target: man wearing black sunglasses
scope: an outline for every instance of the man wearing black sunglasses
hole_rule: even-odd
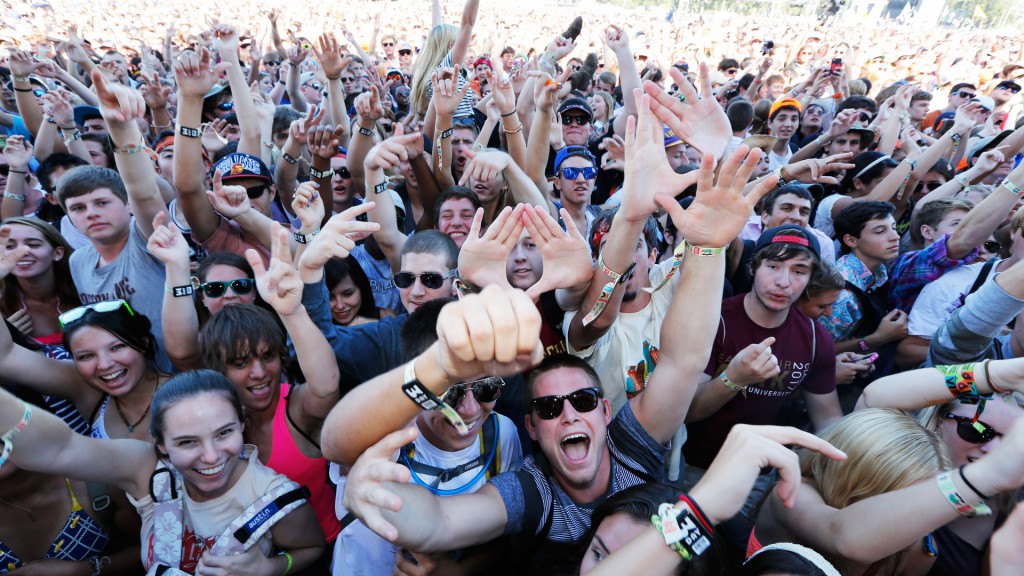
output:
[[[723,288],[724,250],[710,248],[723,246],[738,234],[757,199],[769,188],[763,181],[745,198],[741,192],[755,163],[753,158],[741,165],[747,150],[743,148],[724,163],[719,182],[713,184],[711,156],[703,167],[697,199],[687,213],[669,196],[657,203],[670,212],[688,240],[709,250],[683,251],[678,291],[664,320],[659,363],[644,393],[634,397],[614,418],[596,372],[581,359],[564,355],[550,356],[531,373],[527,397],[531,400],[525,426],[540,445],[543,456],[526,463],[522,472],[500,474],[477,493],[440,499],[412,485],[381,484],[379,478],[397,478],[394,465],[377,447],[365,448],[388,432],[402,427],[420,409],[403,396],[402,381],[410,398],[429,398],[425,392],[442,393],[450,385],[482,372],[515,372],[540,356],[538,311],[524,293],[489,287],[443,309],[438,325],[439,343],[404,368],[381,376],[343,399],[329,415],[323,439],[323,450],[330,459],[350,464],[363,453],[349,475],[346,506],[370,526],[390,532],[396,545],[425,552],[448,550],[488,541],[504,533],[523,536],[518,573],[536,573],[558,564],[588,529],[591,510],[608,496],[642,482],[663,481],[666,445],[680,429],[704,359],[709,356]],[[672,194],[686,185],[669,170],[660,137],[627,149],[627,162],[637,163],[628,173],[630,189],[657,189]],[[379,490],[393,491],[402,502],[399,512],[384,511],[361,495]],[[662,133],[649,110],[639,120],[638,134]]]

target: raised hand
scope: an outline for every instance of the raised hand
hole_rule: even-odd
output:
[[[203,124],[201,130],[201,142],[203,147],[209,154],[214,155],[224,149],[228,142],[226,136],[229,125],[225,120],[219,118],[207,123]]]
[[[200,47],[197,52],[186,51],[180,54],[174,64],[174,71],[178,91],[181,96],[202,99],[214,85],[221,74],[229,67],[228,63],[222,62],[213,67],[211,54],[205,47]]]
[[[31,143],[25,140],[24,136],[16,135],[12,135],[7,138],[6,144],[2,151],[11,169],[26,171],[33,156],[34,147]]]
[[[75,126],[74,121],[73,109],[68,96],[64,91],[55,89],[48,92],[41,98],[43,102],[44,113],[54,119],[59,127],[63,129],[70,129]]]
[[[298,45],[296,45],[288,49],[286,57],[292,66],[300,66],[305,61],[309,54],[309,50],[305,49]]]
[[[679,90],[681,97],[671,96],[655,84],[648,81],[644,83],[644,91],[651,96],[651,108],[656,117],[673,130],[676,135],[690,145],[700,150],[702,154],[711,154],[717,159],[722,157],[732,133],[728,119],[723,109],[711,93],[711,84],[706,63],[701,62],[700,66],[701,94],[699,98],[695,89],[681,71],[674,67],[669,69],[669,73]]]
[[[525,205],[521,219],[541,253],[544,267],[541,278],[527,290],[527,295],[536,300],[543,293],[554,289],[574,287],[588,283],[593,274],[593,268],[589,246],[569,214],[564,208],[559,211],[567,230],[562,230],[558,223],[545,208]]]
[[[622,192],[624,193],[620,210],[621,215],[633,221],[644,220],[657,209],[654,199],[655,192],[663,191],[675,196],[687,187],[689,180],[675,172],[669,165],[664,150],[664,132],[661,124],[654,114],[654,99],[637,89],[634,94],[637,100],[638,115],[627,119],[625,146],[625,181]]]
[[[120,125],[132,122],[136,119],[144,118],[146,110],[145,100],[141,92],[137,90],[113,81],[109,82],[101,70],[96,69],[91,72],[95,91],[99,100],[101,115],[108,126]]]
[[[470,231],[459,253],[458,266],[461,278],[479,287],[493,285],[510,288],[506,273],[506,263],[519,238],[524,226],[521,218],[526,206],[521,204],[513,208],[505,207],[481,236],[483,209],[478,209],[474,217]]]
[[[572,52],[576,45],[576,43],[560,35],[553,38],[547,46],[547,53],[557,61],[560,60]]]
[[[269,268],[264,268],[263,259],[255,249],[246,250],[246,259],[253,268],[257,288],[262,299],[270,305],[281,316],[290,316],[301,308],[303,284],[296,269],[293,265],[287,230],[283,229],[278,222],[273,222],[271,256]]]
[[[396,135],[381,142],[370,149],[364,161],[364,165],[367,171],[376,170],[384,170],[396,168],[402,163],[409,161],[409,147],[415,146],[416,141],[422,142],[422,136],[418,133],[404,134],[399,132],[402,128],[396,128]]]
[[[319,194],[319,183],[308,181],[299,185],[294,194],[291,206],[293,212],[299,220],[301,224],[300,232],[306,234],[318,230],[325,214],[325,209],[322,197]]]
[[[335,80],[339,79],[341,74],[352,62],[352,58],[343,56],[338,42],[334,35],[329,33],[323,33],[319,39],[319,48],[315,43],[311,48],[324,73],[328,80]]]
[[[458,87],[460,66],[456,64],[453,68],[436,69],[431,76],[431,81],[433,88],[433,99],[437,115],[452,116],[455,112],[459,104],[468,91],[469,83],[465,83],[460,91]]]
[[[759,343],[750,344],[735,355],[728,365],[725,371],[728,378],[737,385],[744,387],[773,377],[779,373],[780,369],[777,357],[772,353],[771,345],[775,343],[775,337],[770,337]]]
[[[26,77],[30,76],[34,71],[36,62],[28,52],[15,48],[9,50],[8,63],[9,68],[13,76]]]
[[[907,84],[900,87],[897,91],[895,96],[894,105],[897,110],[901,112],[906,112],[909,108],[912,96],[920,90],[917,87],[909,84]]]
[[[952,129],[955,133],[964,134],[975,126],[980,114],[984,109],[979,102],[970,102],[957,108],[954,119],[954,125]]]
[[[835,177],[827,175],[838,171],[851,169],[855,166],[848,162],[852,157],[853,153],[841,153],[822,158],[812,158],[789,164],[783,167],[783,177],[792,180],[797,180],[804,183],[816,183],[837,185],[838,181]]]
[[[212,185],[213,189],[206,192],[211,204],[216,211],[225,217],[231,219],[237,218],[250,210],[251,206],[246,189],[241,186],[223,185],[221,173],[217,170],[214,174]]]
[[[856,122],[859,117],[859,111],[854,109],[847,109],[838,113],[830,125],[828,133],[830,139],[834,139],[848,132]]]
[[[604,138],[598,147],[606,152],[602,157],[602,164],[601,168],[605,170],[624,170],[626,153],[625,148],[625,142],[621,136],[617,135]]]
[[[1005,160],[1004,153],[1008,148],[1004,146],[1000,146],[983,152],[979,157],[974,166],[980,174],[984,174],[993,170]]]
[[[473,157],[464,170],[462,176],[459,181],[459,186],[465,186],[473,179],[478,182],[491,182],[514,161],[508,153],[495,150],[480,152]]]
[[[761,197],[776,186],[777,180],[775,176],[762,177],[745,196],[743,191],[750,175],[756,166],[761,153],[759,149],[750,150],[742,144],[725,162],[719,171],[716,180],[713,157],[706,153],[702,159],[698,176],[696,197],[690,208],[683,210],[674,197],[660,192],[655,201],[668,211],[678,230],[690,245],[709,247],[724,247],[737,237],[751,214],[754,206]]]
[[[166,266],[174,264],[183,264],[188,267],[190,249],[179,228],[172,224],[168,225],[164,222],[167,217],[166,213],[161,211],[153,219],[153,230],[147,244],[147,250],[158,260]]]
[[[0,246],[2,246],[4,251],[0,257],[0,279],[5,278],[14,268],[19,260],[23,257],[30,251],[30,247],[23,245],[11,250],[6,249],[10,236],[11,232],[10,226],[0,227]]]
[[[152,75],[146,77],[147,83],[141,89],[147,107],[151,110],[156,110],[166,108],[172,90],[170,86],[161,84],[159,75],[154,72]]]
[[[49,59],[42,59],[35,62],[34,71],[37,75],[53,79],[57,79],[61,77],[63,70],[55,64],[53,60]]]
[[[491,93],[494,101],[502,115],[511,114],[516,108],[516,99],[513,87],[509,76],[503,73],[494,74],[490,69],[485,72],[486,79],[493,89]]]
[[[326,108],[322,107],[318,108],[310,107],[305,118],[300,117],[292,122],[289,128],[289,138],[299,143],[307,143],[309,130],[320,125],[326,114]]]
[[[354,102],[354,107],[359,118],[376,122],[378,120],[383,117],[384,112],[381,103],[379,90],[374,86],[369,90],[358,95]]]
[[[617,54],[621,52],[629,53],[629,35],[620,27],[611,23],[605,30],[604,39],[605,43],[611,50]]]
[[[307,136],[307,144],[311,154],[328,160],[338,153],[341,136],[344,134],[345,126],[328,126],[317,126],[309,129]]]
[[[486,286],[481,293],[468,295],[457,302],[444,306],[437,320],[438,344],[431,349],[437,353],[436,362],[450,382],[464,381],[484,375],[505,375],[518,373],[536,364],[544,356],[539,336],[541,323],[540,312],[524,291],[495,286]]]
[[[322,276],[322,268],[331,257],[346,258],[355,247],[355,242],[348,234],[360,234],[376,232],[380,229],[379,224],[372,222],[357,222],[356,217],[369,211],[375,207],[375,202],[365,202],[333,216],[314,239],[302,254],[299,261],[299,268],[303,281],[307,283],[319,280]]]
[[[213,28],[213,48],[220,56],[222,60],[234,61],[238,59],[239,47],[240,42],[238,33],[233,27],[223,24],[219,24]]]
[[[535,79],[534,89],[535,107],[538,111],[544,111],[553,112],[558,101],[558,93],[560,86],[547,72],[536,70],[527,74]],[[561,133],[560,127],[558,132]]]

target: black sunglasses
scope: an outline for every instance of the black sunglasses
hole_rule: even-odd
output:
[[[223,111],[228,111],[233,109],[234,107],[233,102],[229,101],[221,104],[217,106],[217,109]]]
[[[985,241],[982,246],[987,252],[992,253],[1000,253],[1002,246],[998,241],[989,240],[991,241]]]
[[[404,49],[398,51],[399,55],[406,56],[410,55],[412,54],[412,50]]]
[[[410,288],[418,278],[427,289],[439,289],[443,285],[444,281],[455,276],[456,270],[450,270],[444,274],[433,272],[428,272],[420,274],[414,274],[410,272],[401,272],[394,274],[393,279],[396,286],[401,289]]]
[[[269,66],[279,66],[281,65],[281,61],[277,60],[273,60],[271,61],[266,61],[265,60],[264,65]]]
[[[976,97],[976,93],[971,93],[965,92],[961,90],[952,94],[952,95],[970,99]]]
[[[248,198],[252,200],[257,199],[264,195],[271,186],[265,184],[257,186],[245,188]]]
[[[569,401],[575,411],[583,413],[590,412],[597,408],[603,395],[601,391],[595,387],[578,390],[570,394],[562,396],[545,396],[537,398],[531,401],[531,406],[541,419],[549,420],[557,418],[562,414],[565,399]]]
[[[199,287],[207,298],[220,298],[225,294],[228,287],[237,295],[245,295],[251,293],[255,285],[254,279],[250,278],[242,278],[229,281],[213,281],[200,284]]]
[[[351,173],[347,167],[343,167],[336,170],[335,169],[335,173],[340,177],[344,179],[348,179],[351,178]]]
[[[395,43],[393,42],[382,42],[382,46],[385,47],[390,47],[395,46]]]
[[[945,418],[957,421],[957,434],[964,441],[975,444],[985,444],[1002,435],[994,430],[991,426],[979,420],[975,422],[971,417],[960,416],[952,413],[947,413]]]
[[[310,83],[305,85],[305,87],[311,88],[316,91],[317,91],[321,90],[322,86],[318,83]]]
[[[929,191],[933,191],[944,185],[946,183],[935,181],[928,182],[920,183],[920,187]]]
[[[998,88],[1009,91],[1014,94],[1016,94],[1020,91],[1020,87],[1016,87],[1005,85],[1001,86]]]
[[[586,125],[590,123],[590,119],[585,116],[577,115],[562,115],[561,120],[563,125],[571,125],[574,121],[577,125],[582,126]]]
[[[451,386],[442,398],[445,403],[454,408],[457,408],[468,392],[471,390],[477,402],[482,404],[495,402],[501,395],[505,383],[501,378],[496,377],[487,377],[480,379]]]

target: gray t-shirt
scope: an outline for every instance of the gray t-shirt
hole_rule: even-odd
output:
[[[70,258],[69,263],[77,291],[83,304],[120,299],[126,300],[135,312],[146,316],[152,323],[152,334],[156,338],[158,350],[157,361],[161,370],[171,371],[171,364],[163,350],[163,336],[161,327],[162,305],[166,275],[164,266],[146,250],[147,241],[132,219],[129,240],[115,260],[103,266],[99,265],[100,255],[92,244],[75,251]]]

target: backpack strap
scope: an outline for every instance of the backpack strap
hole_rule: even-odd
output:
[[[95,482],[87,482],[86,484],[91,504],[92,509],[100,523],[105,526],[112,527],[114,518],[114,511],[111,505],[111,500],[109,488],[106,484]]]
[[[493,410],[489,416],[483,424],[479,440],[480,451],[482,456],[486,455],[489,449],[491,454],[487,463],[487,469],[484,477],[488,480],[501,472],[501,464],[500,445],[499,438],[500,434],[497,415]]]
[[[295,429],[299,434],[313,445],[319,450],[321,450],[320,442],[318,442],[302,429],[292,418],[289,411],[291,394],[294,390],[294,384],[290,389],[288,396],[285,399],[285,405],[284,412],[287,420]]]
[[[259,498],[234,519],[218,538],[209,552],[218,555],[235,555],[243,553],[257,543],[266,532],[291,512],[306,502],[310,496],[310,490],[294,482],[285,482]]]
[[[990,275],[992,270],[999,259],[998,257],[994,257],[986,261],[975,280],[967,295],[973,294],[975,292],[983,285]]]

